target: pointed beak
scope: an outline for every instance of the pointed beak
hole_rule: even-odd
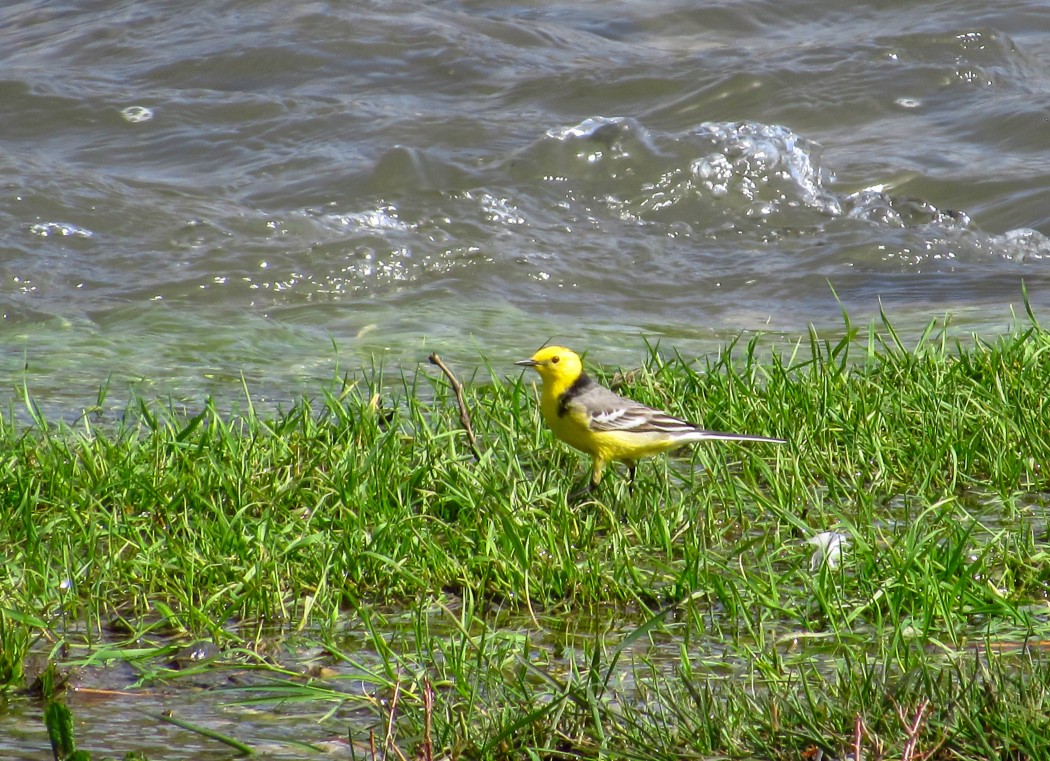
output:
[[[516,361],[514,364],[518,366],[531,367],[536,367],[539,363],[531,359],[526,360]]]

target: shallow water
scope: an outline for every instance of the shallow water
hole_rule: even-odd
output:
[[[260,399],[278,401],[316,392],[319,382],[380,361],[386,369],[413,368],[432,350],[468,368],[489,357],[498,369],[550,338],[590,351],[596,362],[637,364],[649,340],[701,355],[742,331],[797,337],[810,324],[835,332],[844,306],[857,324],[877,316],[880,301],[903,330],[951,312],[960,331],[1001,332],[1020,309],[1022,281],[1038,311],[1049,305],[1050,215],[1050,19],[1042,2],[861,2],[840,10],[805,2],[496,4],[466,2],[266,3],[210,0],[188,8],[150,0],[80,5],[34,1],[8,4],[0,15],[0,228],[6,231],[0,262],[0,359],[9,400],[24,383],[44,410],[67,416],[92,403],[107,382],[116,407],[135,389],[149,398],[238,398],[241,374]]]
[[[257,648],[274,670],[269,671],[242,650],[230,649],[199,669],[188,663],[182,673],[166,654],[121,660],[119,652],[154,647],[163,652],[164,638],[146,637],[136,642],[87,642],[82,627],[65,633],[71,648],[59,671],[71,678],[62,698],[73,714],[77,748],[113,758],[137,750],[151,759],[222,759],[238,757],[237,751],[219,741],[160,719],[164,715],[251,746],[259,758],[288,759],[323,757],[369,759],[369,730],[375,730],[381,747],[393,692],[376,684],[368,670],[384,675],[383,659],[367,636],[357,630],[336,637],[323,647],[300,632],[274,631]],[[577,616],[539,614],[538,622],[523,612],[490,612],[485,618],[485,661],[510,666],[521,656],[556,680],[568,679],[574,670],[586,670],[595,647],[611,649],[648,617],[633,609],[620,606]],[[442,612],[426,617],[424,642],[416,639],[414,612],[384,617],[382,633],[392,651],[408,665],[403,676],[407,690],[415,673],[441,674],[442,649],[456,651],[460,629]],[[636,677],[657,674],[672,680],[680,667],[682,631],[690,625],[676,622],[672,613],[667,628],[631,643],[608,674],[608,687],[627,700],[643,700]],[[45,761],[52,757],[40,699],[17,693],[0,697],[0,757]],[[701,679],[720,680],[746,671],[746,660],[718,638],[705,636],[696,640],[694,671]],[[788,662],[800,648],[788,638],[779,646]],[[534,689],[543,696],[552,689],[551,684],[533,675]],[[42,669],[47,653],[41,646],[29,660]],[[809,658],[823,645],[807,641]],[[301,697],[308,684],[317,690],[311,697]],[[95,666],[82,665],[94,651]],[[108,650],[108,657],[97,657],[99,650]]]
[[[526,678],[542,701],[555,682],[583,677],[598,650],[611,700],[662,710],[654,687],[681,679],[684,657],[697,684],[749,679],[757,692],[765,688],[754,663],[774,658],[779,676],[820,672],[832,678],[845,659],[883,658],[889,629],[862,614],[824,625],[800,617],[794,604],[728,608],[719,592],[700,586],[693,597],[662,611],[658,625],[648,626],[655,614],[631,603],[575,608],[572,603],[546,610],[494,599],[477,607],[450,593],[402,609],[376,608],[346,614],[332,632],[228,625],[227,636],[245,638],[244,645],[219,649],[206,640],[188,640],[156,619],[135,621],[135,634],[122,618],[103,628],[52,618],[49,636],[38,638],[24,667],[30,684],[50,658],[70,681],[63,698],[73,714],[78,747],[117,758],[134,749],[153,759],[225,759],[237,753],[219,741],[157,718],[162,714],[252,746],[259,758],[289,759],[318,757],[312,747],[334,758],[369,758],[369,729],[384,737],[392,699],[391,680],[403,679],[406,690],[425,674],[446,690],[461,672],[476,680],[481,703],[500,705],[501,685]],[[768,564],[784,602],[801,593],[817,608],[838,574],[855,575],[854,546],[875,541],[892,557],[916,520],[916,506],[902,496],[883,506],[874,533],[832,525],[844,539],[838,572],[826,571],[812,541],[796,535],[762,559],[744,552],[739,556]],[[933,661],[980,653],[1045,648],[1049,614],[1041,599],[1016,608],[1028,621],[973,614],[952,623],[953,637],[932,636],[921,640]],[[1000,534],[1045,536],[1047,528],[1047,494],[1033,494],[1007,499],[967,492],[959,497],[965,512],[980,518],[967,532],[972,561],[988,547],[1001,552]],[[0,758],[51,759],[40,700],[13,689],[0,695]],[[1001,586],[1001,595],[1009,598],[1013,564],[1006,556],[981,583]],[[858,613],[885,594],[880,585],[870,601],[854,600]],[[759,538],[740,535],[741,546]]]

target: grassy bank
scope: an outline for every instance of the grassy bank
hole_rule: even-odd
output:
[[[7,549],[0,574],[2,679],[18,686],[25,652],[41,633],[60,644],[70,621],[81,637],[123,626],[133,643],[157,628],[210,638],[222,647],[253,646],[252,627],[279,625],[311,633],[338,662],[354,662],[378,691],[401,696],[396,711],[366,695],[358,700],[391,726],[391,743],[408,750],[428,736],[439,752],[483,756],[577,752],[663,757],[730,755],[793,757],[819,748],[836,755],[860,746],[899,757],[937,749],[948,757],[1047,758],[1049,673],[1041,641],[1049,639],[1046,499],[1050,443],[1050,334],[1034,326],[991,343],[950,343],[934,325],[915,346],[903,346],[887,323],[835,342],[814,339],[773,355],[742,343],[703,363],[656,351],[643,369],[606,378],[623,392],[713,428],[783,437],[788,446],[711,444],[678,458],[645,462],[633,489],[612,475],[594,500],[576,503],[565,499],[583,476],[581,458],[553,441],[540,423],[531,376],[467,387],[466,401],[482,454],[477,463],[462,432],[455,398],[439,373],[422,367],[396,385],[371,377],[277,415],[174,414],[143,403],[115,426],[5,423],[0,433],[0,542]],[[849,544],[837,568],[815,562],[809,538],[825,530],[839,533]],[[336,636],[357,628],[383,665],[363,667]],[[415,612],[418,624],[396,636],[379,611]],[[513,611],[532,623],[511,633],[498,628],[496,611]],[[292,678],[268,685],[266,695],[284,699],[307,686]],[[354,702],[339,687],[313,685],[317,698]],[[586,634],[563,623],[586,620]]]

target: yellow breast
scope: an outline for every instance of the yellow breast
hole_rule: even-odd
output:
[[[559,415],[559,397],[546,393],[546,388],[541,400],[541,409],[545,422],[558,438],[573,447],[593,456],[599,454],[595,449],[596,438],[589,428],[589,417],[584,413],[578,411],[566,410],[563,415]]]
[[[601,460],[623,460],[632,461],[660,453],[682,444],[668,437],[652,433],[642,433],[635,431],[593,431],[590,427],[590,419],[587,413],[577,408],[567,409],[559,416],[559,397],[545,392],[541,399],[541,410],[546,423],[558,438],[573,447]]]

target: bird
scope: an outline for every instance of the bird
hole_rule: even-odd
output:
[[[620,395],[596,382],[585,373],[580,355],[563,346],[546,346],[537,351],[531,358],[515,362],[516,365],[535,369],[542,381],[540,406],[543,418],[557,438],[590,456],[592,460],[590,482],[585,491],[592,492],[598,488],[605,466],[612,461],[621,461],[628,465],[629,480],[633,483],[638,459],[696,442],[714,440],[744,441],[783,444],[783,439],[706,430],[692,423]]]

